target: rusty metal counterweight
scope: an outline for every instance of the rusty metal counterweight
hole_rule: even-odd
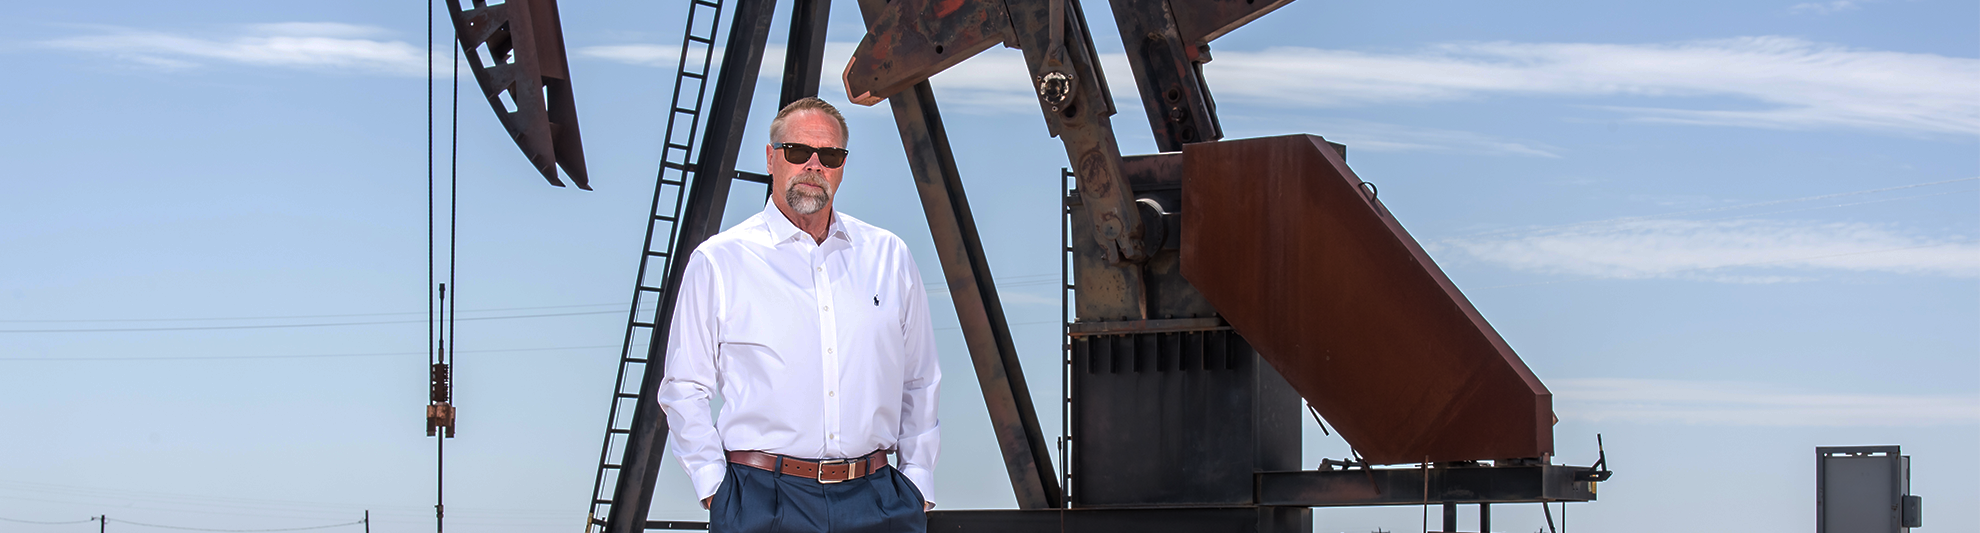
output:
[[[1553,451],[1551,394],[1328,144],[1318,136],[1296,135],[1187,145],[1184,149],[1182,212],[1182,273],[1366,459],[1378,464],[1549,457]]]

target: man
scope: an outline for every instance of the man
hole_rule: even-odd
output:
[[[848,135],[843,117],[822,99],[804,98],[783,108],[772,123],[766,157],[772,180],[772,197],[762,212],[700,244],[689,258],[672,322],[658,401],[667,413],[673,449],[691,479],[716,532],[803,531],[832,533],[926,531],[926,510],[933,507],[932,473],[940,446],[936,404],[940,376],[924,289],[908,248],[896,235],[833,210],[833,201],[842,177]],[[709,406],[712,392],[721,394],[724,409],[717,424]]]

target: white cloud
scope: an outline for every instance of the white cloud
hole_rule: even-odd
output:
[[[1489,155],[1559,158],[1563,152],[1561,148],[1537,141],[1503,138],[1465,131],[1415,127],[1373,121],[1292,115],[1252,114],[1226,110],[1221,116],[1225,123],[1243,122],[1252,130],[1272,130],[1323,134],[1327,140],[1349,145],[1351,154],[1364,151],[1392,153],[1437,152]]]
[[[1258,51],[1220,51],[1205,71],[1219,99],[1314,107],[1339,107],[1418,103],[1506,96],[1557,96],[1663,98],[1682,97],[1730,97],[1749,102],[1738,109],[1615,106],[1606,108],[1646,121],[1770,128],[1863,128],[1906,132],[1980,134],[1980,60],[1936,55],[1860,50],[1784,37],[1751,37],[1648,45],[1508,42],[1443,44],[1409,52],[1385,53],[1281,47]]]
[[[1504,42],[1440,44],[1411,51],[1384,53],[1280,46],[1260,51],[1220,50],[1205,68],[1213,93],[1221,102],[1286,107],[1357,107],[1525,96],[1590,98],[1587,104],[1641,121],[1705,125],[1794,129],[1855,128],[1914,133],[1971,135],[1980,131],[1980,60],[1939,55],[1861,50],[1785,37],[1750,37],[1657,44],[1519,43]],[[1029,112],[1034,102],[1020,53],[995,47],[932,78],[938,93],[965,113]],[[632,45],[585,47],[581,55],[647,66],[673,67],[676,46]],[[1124,55],[1102,53],[1102,65],[1119,106],[1132,116],[1140,105]],[[830,42],[826,56],[827,87],[844,90],[836,81],[855,44]],[[1617,105],[1616,97],[1641,100],[1710,97],[1734,99],[1719,108],[1698,108],[1696,102],[1659,106]],[[775,76],[782,48],[772,44],[765,59],[766,76]]]
[[[1556,410],[1564,419],[1591,421],[1675,422],[1680,423],[1773,426],[1916,426],[1972,424],[1980,421],[1980,394],[1921,395],[1842,393],[1794,390],[1766,384],[1729,381],[1700,381],[1612,378],[1608,379],[1565,379],[1549,380]]]
[[[679,51],[678,47],[652,44],[624,44],[620,45],[603,45],[577,48],[577,56],[603,59],[628,64],[641,66],[675,68],[678,64]],[[721,51],[718,47],[716,59],[718,65]]]
[[[1454,251],[1515,270],[1616,279],[1673,278],[1745,283],[1797,281],[1804,278],[1782,274],[1780,269],[1797,270],[1824,269],[1970,277],[1980,276],[1980,244],[1967,237],[1932,238],[1908,234],[1884,225],[1834,222],[1828,223],[1773,220],[1636,220],[1586,224],[1520,234],[1448,239],[1433,242],[1433,249]]]
[[[970,113],[1035,113],[1036,104],[1021,53],[1017,50],[994,47],[931,78],[943,110]],[[577,51],[577,56],[601,59],[632,65],[672,69],[678,66],[679,46],[651,44],[622,44],[581,47]],[[820,91],[843,99],[845,88],[840,78],[857,43],[827,42],[822,72],[825,79]],[[1117,99],[1127,98],[1120,106],[1139,106],[1131,76],[1127,70],[1125,57],[1117,54],[1103,56],[1103,68],[1115,73],[1109,84]],[[766,48],[759,75],[764,80],[781,78],[784,48],[782,43],[771,43]],[[724,50],[716,48],[710,70],[718,69]]]
[[[422,75],[426,68],[425,50],[403,41],[378,40],[371,38],[386,33],[382,28],[335,23],[292,22],[250,25],[233,37],[212,38],[121,28],[103,28],[100,33],[40,42],[46,47],[101,54],[149,67],[171,70],[188,69],[216,62],[254,66],[396,75]],[[443,67],[451,63],[451,58],[435,62]]]
[[[1848,0],[1836,0],[1836,1],[1817,3],[1804,3],[1798,4],[1790,8],[1791,11],[1799,13],[1803,12],[1807,12],[1824,15],[1832,13],[1857,9],[1860,7],[1855,2]]]

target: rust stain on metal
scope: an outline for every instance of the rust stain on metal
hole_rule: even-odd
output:
[[[1336,151],[1318,136],[1297,135],[1185,145],[1184,151],[1182,272],[1234,327],[1365,457],[1376,464],[1542,457],[1552,454],[1551,394],[1402,227],[1362,187]]]
[[[998,43],[1010,41],[1010,21],[1000,0],[893,0],[883,5],[853,54],[842,77],[849,97],[855,104],[872,106]]]

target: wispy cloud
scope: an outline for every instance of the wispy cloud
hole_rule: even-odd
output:
[[[216,63],[227,63],[252,66],[392,75],[423,75],[427,66],[424,49],[403,41],[378,39],[387,31],[377,27],[323,22],[291,22],[249,25],[229,36],[211,37],[113,27],[99,27],[97,33],[44,41],[41,45],[51,48],[99,54],[145,67],[172,70],[190,69]]]
[[[1821,15],[1857,9],[1861,6],[1850,0],[1837,0],[1829,2],[1801,3],[1791,7],[1790,11],[1798,13],[1813,13]]]
[[[1966,277],[1980,276],[1980,245],[1972,235],[1925,236],[1888,225],[1767,219],[1761,217],[1952,195],[1970,195],[1980,189],[1959,186],[1980,180],[1980,176],[1733,205],[1722,204],[1676,212],[1543,226],[1512,228],[1436,239],[1424,243],[1433,252],[1452,252],[1517,270],[1610,279],[1674,278],[1731,282],[1760,283],[1807,280],[1799,275],[1784,275],[1782,270],[1836,269]],[[1716,218],[1682,218],[1711,214]]]
[[[1556,411],[1565,419],[1589,421],[1609,420],[1639,422],[1761,426],[1915,426],[1980,424],[1980,394],[1923,395],[1850,393],[1798,390],[1767,384],[1746,382],[1637,379],[1550,379],[1549,388],[1554,394]]]
[[[1352,153],[1363,151],[1393,153],[1434,152],[1482,155],[1562,158],[1563,149],[1549,144],[1530,140],[1501,137],[1466,131],[1406,126],[1374,121],[1293,115],[1274,115],[1225,110],[1222,115],[1225,122],[1242,121],[1254,128],[1273,129],[1323,134],[1328,140],[1349,145]]]
[[[1214,93],[1223,103],[1318,108],[1358,107],[1528,96],[1588,98],[1580,103],[1637,121],[1782,129],[1853,128],[1911,133],[1971,135],[1980,131],[1980,59],[1856,49],[1786,37],[1767,36],[1652,44],[1542,43],[1449,43],[1396,53],[1278,47],[1258,51],[1220,50],[1205,68]],[[1028,112],[1034,103],[1020,53],[995,47],[933,78],[937,89],[966,113]],[[580,48],[579,55],[649,66],[673,67],[676,46],[615,45]],[[1102,64],[1120,108],[1139,106],[1124,55],[1102,54]],[[853,43],[829,43],[827,77],[842,71]],[[1653,99],[1680,100],[1684,104],[1640,105]],[[1702,104],[1699,97],[1731,99]],[[781,64],[766,57],[765,67]]]
[[[1772,220],[1633,220],[1505,236],[1448,239],[1435,242],[1435,248],[1453,250],[1477,259],[1522,271],[1613,279],[1677,278],[1728,282],[1774,282],[1803,280],[1793,272],[1823,269],[1969,277],[1980,276],[1980,244],[1969,237],[1924,237],[1879,224]]]
[[[1739,101],[1728,109],[1613,105],[1616,100],[1589,100],[1637,120],[1708,125],[1779,128],[1861,128],[1917,133],[1980,134],[1980,60],[1936,55],[1862,50],[1784,37],[1751,37],[1662,44],[1517,43],[1505,42],[1441,44],[1413,51],[1386,53],[1283,47],[1257,51],[1221,51],[1205,70],[1219,99],[1314,107],[1342,107],[1417,103],[1513,96],[1631,97],[1635,100],[1682,97],[1729,97]]]

